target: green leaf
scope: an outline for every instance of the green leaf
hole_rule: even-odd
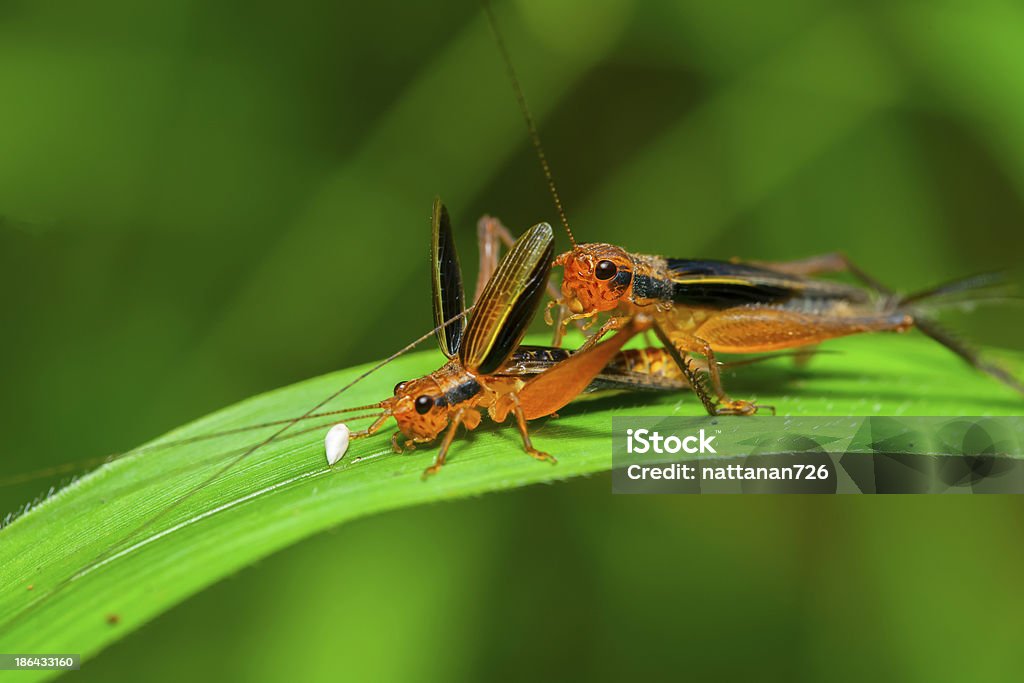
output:
[[[555,466],[525,456],[514,428],[487,424],[454,444],[448,463],[438,476],[422,482],[419,475],[436,453],[431,446],[403,455],[392,455],[387,431],[370,439],[355,442],[343,461],[333,469],[326,467],[322,441],[327,426],[308,431],[308,423],[293,428],[297,435],[270,442],[201,490],[195,490],[242,451],[277,430],[277,426],[164,449],[143,451],[104,466],[50,497],[0,532],[0,630],[6,651],[92,654],[200,590],[266,555],[343,521],[385,510],[609,470],[611,462],[609,432],[612,415],[702,414],[698,403],[691,394],[620,394],[588,396],[566,408],[560,417],[532,423],[535,444],[560,458]],[[974,415],[1021,414],[1024,402],[1017,393],[970,368],[939,346],[916,334],[906,336],[880,335],[838,340],[802,368],[786,357],[725,372],[733,395],[775,405],[781,415]],[[300,415],[364,369],[354,367],[254,397],[173,431],[153,444]],[[436,351],[406,355],[351,390],[327,409],[372,402],[390,394],[393,383],[436,369],[440,359]]]

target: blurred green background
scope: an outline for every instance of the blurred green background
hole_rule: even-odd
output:
[[[11,0],[0,5],[0,272],[4,300],[0,344],[5,474],[119,450],[253,393],[384,355],[430,327],[427,226],[432,197],[440,193],[455,218],[468,279],[474,275],[476,217],[493,212],[516,231],[555,215],[481,7],[473,0],[437,3],[219,2],[97,0],[89,4]],[[1014,640],[1019,628],[1022,503],[1007,498],[611,498],[605,477],[362,519],[276,556],[203,593],[108,650],[77,675],[84,680],[277,679],[351,675],[460,680],[500,674],[605,677],[670,668],[678,675],[756,676],[768,665],[790,680],[861,680],[884,671],[903,681],[1006,679],[1024,663]],[[905,3],[805,0],[769,3],[525,0],[495,4],[578,237],[671,256],[794,258],[841,249],[881,280],[907,291],[958,275],[1020,265],[1024,229],[1024,6],[1007,1]],[[959,325],[988,345],[1021,349],[1019,307],[973,314]],[[1,514],[31,499],[45,484],[0,489]]]

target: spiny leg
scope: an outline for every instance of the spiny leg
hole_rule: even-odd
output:
[[[458,428],[462,421],[464,413],[464,409],[459,409],[453,415],[448,429],[441,443],[438,454],[435,458],[434,463],[423,471],[422,478],[424,479],[438,472],[445,463],[448,450],[456,434]]]
[[[917,318],[914,325],[924,334],[946,347],[976,369],[987,374],[1024,395],[1024,385],[1007,369],[998,364],[986,360],[981,356],[980,352],[933,321],[928,319]]]
[[[721,380],[720,365],[710,344],[703,339],[694,335],[685,335],[676,342],[681,342],[687,347],[703,355],[707,362],[707,371],[714,391],[720,403],[716,408],[717,414],[734,414],[749,415],[757,412],[757,406],[749,401],[739,400],[730,398],[725,391]],[[699,347],[694,350],[692,346]]]
[[[708,344],[691,335],[673,339],[668,336],[660,325],[654,324],[654,332],[681,370],[708,413],[712,415],[751,415],[756,413],[758,408],[756,404],[746,401],[732,399],[725,393],[721,383],[718,364],[713,352]],[[719,401],[717,404],[708,392],[703,380],[693,367],[693,359],[686,353],[692,349],[706,356],[707,372]],[[680,341],[689,342],[680,345]]]
[[[704,386],[703,380],[692,367],[692,359],[687,355],[683,355],[664,331],[659,324],[655,324],[653,328],[656,335],[669,355],[680,369],[709,415],[717,415],[716,405]]]

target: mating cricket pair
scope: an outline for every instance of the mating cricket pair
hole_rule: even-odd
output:
[[[752,415],[759,409],[755,403],[731,398],[722,386],[717,353],[761,353],[800,348],[841,336],[878,331],[902,332],[916,326],[979,368],[1024,393],[1022,385],[1002,368],[983,362],[974,351],[944,334],[924,312],[924,306],[979,296],[998,281],[990,276],[965,279],[910,297],[897,297],[837,255],[777,263],[674,259],[633,254],[611,244],[578,244],[565,224],[573,249],[555,258],[553,229],[547,223],[536,224],[515,241],[498,220],[485,217],[478,225],[482,267],[472,309],[466,309],[461,271],[448,211],[435,199],[432,216],[432,292],[437,341],[448,360],[438,371],[396,385],[393,396],[375,404],[338,412],[380,410],[366,429],[350,433],[343,423],[330,430],[326,443],[331,465],[342,457],[349,441],[373,435],[393,417],[399,427],[391,442],[396,453],[442,437],[438,453],[424,477],[441,469],[459,427],[476,429],[484,409],[496,423],[514,417],[526,452],[539,460],[556,460],[532,445],[527,422],[556,412],[586,390],[599,388],[675,390],[690,387],[711,415]],[[546,310],[547,322],[556,324],[555,347],[519,346],[540,305],[553,265],[563,269],[562,283]],[[559,348],[562,328],[576,320],[592,326],[604,312],[611,315],[575,352]],[[623,351],[623,346],[639,332],[653,330],[662,347]],[[862,282],[860,286],[819,279],[816,274],[848,270]],[[510,249],[499,265],[497,255],[502,242]],[[558,308],[558,323],[550,316],[551,308]]]
[[[711,415],[752,415],[759,410],[754,402],[729,397],[723,386],[717,354],[777,352],[808,347],[833,338],[868,332],[902,332],[915,327],[981,370],[1024,394],[1024,386],[1005,369],[983,360],[975,350],[947,333],[924,312],[947,303],[963,304],[991,297],[1000,279],[989,274],[960,280],[911,296],[897,296],[837,253],[789,262],[751,262],[679,259],[635,254],[613,244],[575,242],[538,133],[490,4],[482,2],[557,212],[573,249],[553,259],[553,231],[546,222],[534,226],[515,242],[498,220],[485,218],[478,223],[481,262],[474,307],[467,323],[461,273],[447,210],[436,199],[432,217],[433,303],[438,342],[449,361],[435,373],[396,385],[393,396],[376,404],[334,412],[379,409],[368,428],[351,433],[345,424],[335,425],[325,440],[331,465],[343,456],[350,439],[373,435],[393,416],[400,430],[391,438],[396,452],[444,436],[429,475],[441,468],[460,424],[471,430],[480,424],[483,409],[498,423],[513,415],[528,453],[541,460],[555,459],[533,447],[526,422],[554,413],[584,391],[600,387],[673,390],[690,387]],[[553,266],[562,268],[562,281],[544,315],[556,328],[553,347],[518,347],[536,312]],[[605,313],[610,317],[574,353],[559,348],[564,327],[575,320],[586,331]],[[645,329],[653,332],[662,346],[634,351],[621,351],[628,340]],[[855,285],[820,279],[819,275],[846,271],[860,283]],[[497,255],[502,242],[511,249],[499,265]],[[557,324],[550,309],[558,308]]]
[[[397,452],[443,437],[433,464],[423,474],[435,474],[443,465],[459,426],[476,429],[485,410],[494,422],[504,422],[511,414],[520,432],[526,452],[540,460],[556,461],[554,457],[533,447],[526,422],[554,413],[589,388],[622,388],[677,389],[686,386],[685,376],[658,349],[620,350],[634,334],[651,326],[647,315],[634,316],[611,340],[573,352],[554,346],[519,346],[542,301],[554,260],[554,235],[549,223],[536,224],[514,242],[506,229],[493,219],[484,218],[479,223],[481,266],[472,308],[467,310],[461,270],[447,208],[436,198],[432,214],[432,296],[437,342],[448,361],[436,372],[395,385],[394,395],[376,404],[354,407],[343,412],[379,409],[369,427],[350,434],[344,422],[331,429],[326,440],[328,462],[333,464],[341,458],[351,439],[365,438],[377,432],[392,417],[399,427],[392,437],[392,448]],[[510,248],[498,264],[498,252],[502,241]]]

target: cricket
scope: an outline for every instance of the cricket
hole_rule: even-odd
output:
[[[646,328],[643,316],[632,329],[624,329],[616,338],[577,354],[563,348],[519,345],[536,313],[553,261],[553,234],[547,223],[537,224],[516,241],[499,265],[497,251],[481,240],[481,274],[472,309],[466,309],[461,270],[448,211],[439,198],[434,201],[431,218],[432,294],[435,328],[344,387],[333,398],[415,347],[419,342],[433,335],[447,361],[437,372],[396,384],[393,396],[374,404],[331,410],[315,410],[301,416],[274,420],[167,442],[101,458],[0,479],[1,486],[78,470],[85,466],[108,463],[127,456],[188,445],[270,427],[290,427],[298,423],[344,417],[344,423],[323,422],[273,438],[288,439],[328,429],[324,445],[329,466],[341,460],[351,442],[376,434],[391,417],[399,426],[391,441],[395,453],[416,449],[417,444],[431,443],[444,433],[434,464],[425,470],[424,477],[439,472],[460,425],[471,431],[480,424],[482,409],[498,424],[513,414],[527,453],[538,459],[556,462],[556,458],[533,447],[525,422],[552,414],[581,393],[603,390],[631,390],[676,391],[689,385],[660,348],[620,350],[636,332]],[[352,432],[347,423],[365,419],[373,420],[366,428]],[[489,232],[490,219],[480,221],[480,234]],[[248,455],[248,448],[219,457]]]
[[[314,379],[296,410],[296,393],[280,392],[182,429],[183,438],[171,438],[122,453],[0,478],[0,487],[100,467],[95,475],[76,482],[86,493],[53,486],[43,497],[65,515],[24,516],[18,524],[65,532],[50,555],[68,554],[58,573],[46,574],[38,557],[28,552],[10,561],[22,598],[3,616],[7,627],[30,615],[64,608],[65,588],[170,534],[186,553],[206,559],[201,543],[216,524],[179,532],[216,514],[232,533],[230,511],[264,495],[279,495],[272,503],[235,513],[253,530],[238,532],[238,558],[268,538],[280,548],[314,532],[316,509],[323,529],[343,518],[329,516],[360,498],[359,481],[369,479],[377,511],[401,500],[385,479],[392,474],[414,501],[459,494],[460,481],[503,475],[504,461],[493,452],[473,471],[473,433],[488,421],[529,474],[508,478],[510,487],[566,471],[573,457],[584,466],[568,475],[607,470],[612,465],[548,425],[572,421],[570,404],[596,392],[614,392],[607,401],[621,411],[634,393],[669,394],[681,409],[709,415],[720,430],[756,414],[797,413],[781,391],[760,402],[752,385],[731,384],[748,366],[783,357],[802,367],[830,351],[827,342],[852,335],[921,332],[970,367],[1024,395],[1024,381],[943,327],[937,315],[946,309],[1008,299],[1006,278],[997,273],[974,274],[905,295],[885,285],[839,251],[790,260],[678,257],[670,245],[635,245],[652,253],[639,253],[622,244],[578,240],[564,203],[519,75],[489,0],[481,3],[531,147],[554,207],[554,214],[506,224],[489,214],[476,221],[477,273],[472,298],[467,297],[453,219],[439,196],[430,208],[429,269],[432,329],[366,369],[349,370],[344,386],[327,376]],[[332,320],[371,337],[374,313],[396,320],[409,310],[396,305],[403,268],[379,268],[354,240],[343,255],[375,270],[348,279],[365,287],[343,287]],[[701,429],[668,445],[651,438],[653,451],[715,456],[715,434]],[[423,343],[435,344],[440,352],[431,372],[419,366],[392,387],[404,361],[376,374]],[[604,422],[590,425],[599,447],[611,450],[611,417],[594,412]],[[104,607],[105,625],[129,631],[135,614]],[[630,452],[646,452],[647,429],[627,432]],[[550,332],[551,344],[540,345],[526,335],[542,318]],[[4,529],[33,503],[0,521],[0,532],[17,539],[19,528]],[[90,505],[104,517],[99,522],[76,514]],[[80,534],[74,523],[101,527],[102,535]],[[377,217],[373,206],[360,216],[360,229]],[[427,194],[415,230],[427,225]],[[380,380],[361,393],[350,389],[370,378]],[[768,381],[772,389],[788,381],[789,371]],[[315,334],[317,322],[296,327],[300,333]],[[563,252],[556,248],[556,230],[569,243]],[[285,344],[291,344],[292,327],[280,326]],[[355,333],[344,341],[355,349],[361,338]],[[182,581],[180,594],[199,589]],[[321,341],[335,343],[338,338],[321,332]],[[684,215],[672,229],[687,230]],[[130,459],[148,458],[139,468]],[[146,577],[160,591],[159,578]]]
[[[982,300],[1004,284],[999,275],[989,274],[965,278],[906,296],[898,295],[876,281],[838,252],[789,262],[751,262],[676,258],[632,253],[620,246],[604,243],[578,243],[570,227],[544,148],[509,52],[490,3],[485,1],[484,8],[533,146],[559,218],[573,249],[557,256],[553,266],[562,268],[561,290],[544,311],[547,323],[556,325],[554,344],[562,342],[562,327],[574,321],[584,321],[583,328],[590,329],[604,313],[608,318],[578,351],[584,352],[611,331],[621,328],[638,315],[650,316],[649,327],[678,366],[709,415],[753,415],[759,411],[756,402],[731,397],[723,387],[717,354],[753,354],[808,347],[839,337],[872,332],[905,332],[915,327],[978,369],[1024,395],[1024,385],[1005,368],[982,359],[979,351],[949,334],[928,316],[928,311],[951,301],[958,303]],[[846,272],[858,279],[858,286],[818,278],[820,274]],[[711,386],[710,392],[693,367],[694,353],[703,358]],[[492,239],[509,240],[507,230],[497,220]],[[558,310],[557,323],[550,314],[553,308]]]
[[[891,291],[837,252],[788,262],[697,259],[638,254],[614,244],[576,241],[512,59],[489,1],[482,5],[570,249],[554,256],[551,226],[540,222],[518,240],[498,219],[486,215],[478,223],[479,271],[472,308],[466,308],[460,266],[447,210],[438,198],[432,209],[432,286],[435,329],[357,378],[357,383],[433,334],[447,362],[434,373],[399,383],[392,396],[373,404],[328,411],[320,409],[347,389],[348,385],[306,414],[159,444],[156,450],[272,426],[282,427],[269,441],[325,430],[325,455],[330,466],[339,462],[353,441],[375,435],[393,417],[398,427],[390,441],[397,454],[440,439],[435,461],[423,475],[440,471],[460,426],[472,431],[481,423],[481,410],[500,423],[513,416],[526,452],[539,460],[556,462],[555,457],[532,446],[526,422],[554,414],[578,395],[598,390],[692,391],[710,415],[751,415],[768,406],[730,396],[723,385],[721,367],[738,367],[786,354],[805,360],[822,341],[869,332],[904,332],[916,327],[974,367],[1024,394],[1024,385],[1005,368],[983,359],[976,349],[947,333],[929,314],[934,309],[1002,296],[1003,279],[991,274],[969,277],[904,297]],[[543,318],[555,328],[552,347],[519,346],[546,290],[550,296]],[[67,472],[83,466],[77,463],[1,479],[0,485]],[[576,351],[563,348],[566,328],[573,323],[589,335]],[[622,350],[639,332],[655,334],[660,346]],[[859,284],[847,284],[818,276],[848,272]],[[91,460],[98,464],[151,449],[144,448]],[[753,358],[723,362],[720,354],[758,354]],[[298,431],[289,431],[296,423],[330,419]],[[553,267],[562,270],[558,286],[548,280]],[[369,426],[353,431],[349,422],[371,419]],[[617,332],[610,344],[601,342],[611,332]],[[510,255],[499,264],[502,246]]]
[[[582,393],[599,390],[679,390],[701,381],[689,363],[685,374],[662,348],[621,349],[626,342],[651,324],[645,312],[624,321],[614,338],[597,345],[598,339],[573,353],[557,347],[519,346],[537,310],[547,282],[553,256],[553,233],[547,222],[536,225],[514,242],[503,227],[495,233],[493,220],[485,216],[478,225],[482,255],[481,274],[468,323],[460,266],[449,215],[440,199],[435,199],[432,212],[432,276],[433,310],[438,346],[448,360],[437,372],[396,384],[393,396],[374,404],[355,407],[336,412],[378,410],[369,426],[353,433],[345,422],[332,426],[325,440],[327,460],[332,465],[341,460],[351,441],[372,436],[392,417],[399,427],[390,440],[395,454],[416,448],[417,444],[434,442],[444,432],[433,464],[424,471],[424,478],[441,470],[460,425],[472,431],[480,424],[483,409],[496,424],[513,415],[526,452],[536,459],[555,463],[557,458],[533,447],[526,422],[551,415]],[[512,245],[501,264],[496,264],[498,251],[488,240],[492,234]]]
[[[398,383],[393,396],[373,405],[356,407],[350,410],[380,409],[370,426],[351,434],[343,423],[331,429],[325,444],[329,463],[340,459],[349,441],[373,435],[389,418],[394,418],[400,429],[391,437],[394,452],[415,448],[418,443],[432,442],[445,432],[433,464],[424,471],[424,477],[437,473],[444,464],[449,449],[460,426],[473,431],[480,423],[483,408],[496,423],[513,414],[526,452],[538,460],[556,461],[552,456],[533,447],[526,421],[554,413],[587,387],[635,331],[642,329],[647,316],[640,317],[630,330],[623,330],[616,338],[569,357],[528,381],[503,371],[533,318],[545,290],[553,256],[553,232],[547,223],[536,224],[517,240],[477,294],[473,310],[466,323],[462,279],[447,211],[440,200],[435,200],[432,218],[432,235],[434,315],[439,325],[436,339],[448,362],[438,370],[424,377]],[[457,319],[450,325],[443,324],[451,318]]]

